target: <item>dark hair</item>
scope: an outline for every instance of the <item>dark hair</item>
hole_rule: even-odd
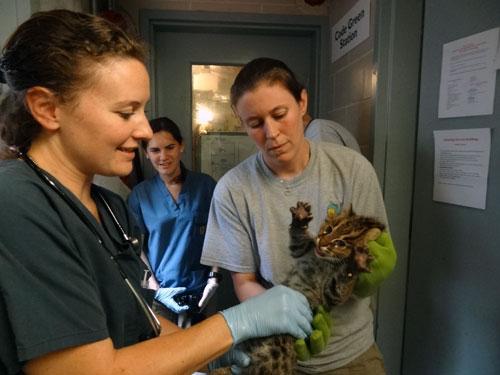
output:
[[[67,10],[54,10],[35,13],[32,17],[18,27],[5,44],[0,61],[0,70],[4,72],[2,77],[10,89],[6,97],[0,105],[0,135],[8,147],[14,147],[23,152],[28,150],[32,141],[39,133],[40,127],[27,108],[24,102],[27,89],[36,86],[42,86],[52,91],[60,102],[71,102],[79,91],[94,84],[92,73],[96,63],[101,63],[111,57],[135,58],[145,64],[146,60],[146,50],[143,44],[125,33],[122,29],[101,17]]]
[[[149,123],[153,132],[153,134],[158,132],[163,131],[169,132],[178,143],[181,144],[183,143],[183,138],[179,127],[174,121],[167,117],[161,117],[150,120]],[[143,140],[142,145],[145,150],[147,149],[148,141]]]
[[[240,98],[247,92],[253,90],[260,84],[264,82],[271,84],[280,84],[291,93],[298,103],[301,99],[301,94],[304,87],[297,79],[292,70],[282,61],[265,57],[261,57],[253,60],[247,63],[238,74],[235,79],[230,91],[231,105],[235,107]]]

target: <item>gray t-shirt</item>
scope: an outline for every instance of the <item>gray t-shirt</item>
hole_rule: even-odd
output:
[[[347,207],[351,204],[356,213],[377,218],[387,224],[386,213],[378,181],[373,167],[362,155],[345,147],[330,143],[311,143],[311,156],[306,169],[292,180],[281,180],[266,166],[260,153],[253,155],[225,174],[218,182],[213,197],[202,255],[201,263],[227,269],[234,272],[256,273],[270,283],[277,284],[282,283],[294,264],[289,251],[289,239],[288,228],[291,221],[290,207],[295,206],[298,201],[305,201],[311,204],[314,217],[309,226],[310,233],[316,233],[324,220],[328,205],[333,203],[341,207]],[[333,334],[326,349],[311,360],[300,364],[303,371],[312,373],[334,369],[345,365],[368,349],[373,343],[373,320],[369,298],[361,299],[353,297],[347,303],[332,310],[333,324]]]

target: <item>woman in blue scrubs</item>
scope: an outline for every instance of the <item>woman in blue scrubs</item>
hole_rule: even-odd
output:
[[[147,238],[145,253],[159,286],[155,298],[163,305],[155,305],[157,311],[172,321],[183,325],[191,320],[195,321],[199,318],[197,304],[207,280],[210,268],[199,263],[211,199],[216,182],[210,175],[187,170],[181,161],[184,148],[183,140],[179,127],[170,118],[162,117],[150,121],[154,137],[148,142],[143,142],[147,157],[158,173],[153,177],[137,185],[130,194],[128,202],[130,207],[135,214]]]

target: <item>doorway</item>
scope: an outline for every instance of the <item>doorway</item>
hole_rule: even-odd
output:
[[[329,80],[321,80],[320,77],[328,77],[329,35],[328,17],[260,15],[190,12],[159,11],[143,10],[140,15],[141,32],[151,48],[150,70],[151,84],[150,118],[161,116],[168,116],[179,125],[184,139],[185,147],[183,162],[188,169],[199,170],[201,163],[196,163],[196,157],[200,150],[193,150],[193,145],[197,135],[193,133],[193,94],[193,66],[241,66],[254,58],[266,56],[282,60],[296,73],[297,77],[308,90],[310,103],[309,112],[314,116],[324,114],[327,104],[330,100]],[[217,310],[226,308],[238,302],[234,294],[230,275],[224,271],[224,281],[217,294]],[[142,163],[145,179],[155,173],[149,163]]]
[[[253,58],[265,56],[282,60],[297,74],[298,78],[307,88],[311,105],[309,111],[314,115],[320,115],[331,97],[327,82],[319,78],[327,76],[329,49],[327,42],[328,38],[328,17],[323,17],[229,14],[222,13],[158,11],[145,10],[141,12],[141,31],[151,48],[150,70],[152,86],[152,94],[150,108],[150,117],[165,116],[169,117],[177,123],[181,129],[185,142],[185,150],[183,161],[188,169],[199,170],[199,163],[195,163],[198,150],[193,150],[194,139],[192,118],[192,69],[192,65],[233,66],[242,66]],[[149,177],[153,172],[145,162],[145,178]]]

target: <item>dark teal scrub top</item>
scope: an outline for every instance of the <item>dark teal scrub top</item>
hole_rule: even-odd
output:
[[[102,224],[101,226],[69,191],[60,186],[76,203],[93,224],[104,241],[105,248],[99,242],[95,235],[72,210],[69,205],[35,174],[22,160],[0,161],[0,374],[19,374],[24,363],[29,360],[60,349],[95,342],[110,337],[115,349],[136,343],[151,336],[151,329],[143,313],[110,257],[109,251],[114,253],[131,282],[140,291],[140,281],[145,267],[131,247],[125,245],[110,216],[98,200],[98,207]],[[106,199],[126,232],[133,235],[138,233],[138,228],[133,222],[122,199],[118,195],[93,185],[93,195],[99,190]]]

